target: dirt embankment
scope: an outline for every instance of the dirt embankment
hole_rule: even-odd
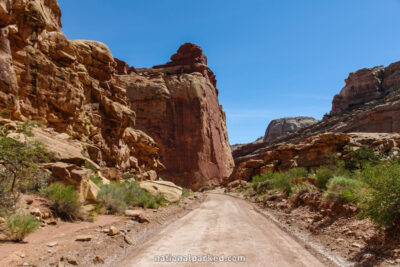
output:
[[[53,226],[45,226],[26,238],[25,243],[17,243],[4,241],[0,242],[0,266],[16,266],[20,265],[29,266],[72,266],[76,263],[79,266],[115,266],[116,262],[125,257],[160,230],[170,223],[181,217],[199,205],[203,200],[204,195],[196,193],[180,201],[180,203],[160,208],[156,210],[151,209],[141,210],[141,216],[150,222],[140,222],[140,220],[127,216],[121,216],[101,215],[93,223],[89,222],[78,222],[72,223],[64,222],[60,222]],[[114,235],[109,235],[109,229],[113,226],[118,232]],[[90,238],[90,241],[76,241],[77,238]],[[60,263],[65,265],[57,265]]]

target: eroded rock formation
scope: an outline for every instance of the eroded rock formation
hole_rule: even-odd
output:
[[[349,77],[346,81],[346,85],[339,94],[334,97],[331,112],[324,116],[323,120],[318,122],[304,127],[286,135],[277,138],[274,143],[278,144],[280,143],[289,142],[294,144],[302,142],[310,137],[329,132],[340,133],[350,133],[354,132],[367,133],[396,133],[400,131],[400,62],[396,62],[386,67],[376,67],[369,69],[363,69],[349,75]],[[253,159],[259,159],[265,149],[269,144],[267,141],[262,143],[253,143],[242,145],[233,151],[233,155],[236,163],[237,164]]]
[[[1,0],[0,6],[0,103],[3,115],[15,120],[37,120],[61,133],[66,133],[72,138],[80,141],[83,146],[83,152],[102,167],[116,167],[123,171],[140,173],[151,170],[162,170],[163,166],[158,159],[158,148],[153,139],[143,132],[134,128],[135,114],[131,109],[123,84],[115,74],[117,66],[118,71],[133,72],[133,68],[124,68],[123,63],[115,61],[106,45],[96,41],[68,40],[61,31],[61,13],[56,0]]]
[[[285,136],[290,133],[292,133],[302,128],[315,124],[315,123],[319,121],[311,117],[295,117],[291,118],[284,118],[273,120],[270,122],[266,130],[263,141],[266,142],[274,142],[277,138]]]
[[[128,75],[122,75],[118,78],[123,81],[133,109],[136,113],[136,127],[150,134],[160,146],[160,153],[161,161],[166,165],[166,170],[161,172],[162,176],[180,185],[196,189],[209,184],[217,184],[230,174],[234,165],[229,144],[225,120],[225,114],[219,104],[215,76],[207,66],[207,59],[198,45],[188,43],[181,46],[176,54],[171,57],[171,62],[148,69],[136,69],[137,73],[132,73]]]
[[[124,62],[114,58],[106,45],[99,42],[79,40],[68,40],[61,31],[61,13],[56,0],[0,0],[0,108],[7,119],[24,121],[29,120],[41,121],[47,128],[51,128],[57,133],[64,133],[70,138],[79,141],[81,156],[92,160],[102,168],[102,173],[119,180],[123,172],[134,173],[139,180],[155,180],[158,172],[165,168],[159,160],[159,144],[161,148],[161,157],[168,169],[162,173],[164,177],[194,189],[204,185],[219,183],[223,178],[229,176],[233,167],[233,163],[226,130],[225,115],[218,101],[215,75],[207,66],[207,60],[200,47],[189,43],[181,46],[176,54],[171,57],[171,62],[148,69],[135,69]],[[81,165],[86,161],[80,160]]]
[[[349,77],[345,80],[346,84],[339,94],[334,97],[332,105],[331,115],[336,115],[355,107],[366,103],[376,99],[382,98],[389,93],[400,89],[400,62],[396,62],[385,68],[382,66],[371,68],[367,68],[359,70],[354,73],[350,73]]]
[[[255,155],[237,164],[233,173],[226,183],[237,179],[248,180],[255,175],[263,173],[267,171],[284,171],[294,167],[302,167],[310,169],[325,165],[329,163],[329,155],[333,154],[344,160],[348,159],[350,151],[358,149],[363,145],[372,148],[378,153],[391,157],[399,156],[400,134],[374,133],[324,133],[307,138],[297,143],[288,142],[263,148]]]

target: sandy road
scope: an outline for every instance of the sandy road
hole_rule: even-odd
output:
[[[120,266],[155,266],[164,265],[195,266],[275,266],[284,267],[293,266],[299,267],[325,266],[321,262],[291,237],[272,222],[254,210],[250,204],[242,200],[219,194],[209,194],[201,206],[168,226],[150,240],[133,254],[128,257]],[[209,255],[239,256],[245,256],[247,261],[236,263],[214,263],[206,261],[201,263],[155,263],[155,255],[177,255]]]

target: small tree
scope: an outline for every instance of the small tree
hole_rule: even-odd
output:
[[[24,192],[39,187],[40,181],[45,177],[45,173],[39,169],[39,163],[47,160],[44,145],[38,142],[28,141],[26,139],[21,141],[5,136],[4,131],[0,131],[0,206],[7,208],[12,207],[20,192]],[[25,137],[32,135],[29,129],[24,123],[21,128],[21,134]]]

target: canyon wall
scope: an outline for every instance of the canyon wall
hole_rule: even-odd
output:
[[[78,40],[68,40],[61,31],[61,12],[56,0],[0,0],[0,103],[2,116],[15,120],[36,120],[60,133],[65,133],[73,139],[79,140],[82,146],[82,152],[102,167],[115,167],[123,171],[128,171],[139,174],[151,170],[161,170],[164,166],[159,162],[158,148],[153,139],[145,133],[134,128],[135,114],[131,109],[123,84],[115,74],[117,65],[107,46],[99,42]]]
[[[330,113],[332,115],[336,115],[348,111],[357,106],[362,105],[373,100],[380,99],[384,97],[391,92],[396,91],[400,89],[400,62],[396,62],[387,67],[379,66],[371,68],[365,68],[349,74],[349,76],[345,81],[345,87],[341,90],[339,94],[335,95],[332,104],[332,109]]]
[[[371,147],[375,147],[383,144],[385,150],[386,144],[394,144],[394,151],[389,151],[391,155],[398,153],[398,136],[395,134],[400,132],[400,62],[396,62],[386,67],[381,66],[367,69],[362,69],[353,73],[345,80],[346,84],[339,94],[334,97],[331,112],[325,115],[322,120],[276,138],[273,144],[267,142],[242,145],[233,152],[236,167],[230,179],[231,180],[238,178],[248,179],[252,176],[268,170],[285,170],[291,167],[299,166],[310,168],[314,168],[324,163],[326,155],[335,151],[343,154],[343,147],[353,146],[353,140],[365,140],[362,143]],[[382,148],[377,149],[382,153]]]
[[[207,59],[198,45],[187,43],[179,48],[178,52],[171,57],[171,62],[148,69],[137,69],[129,74],[121,73],[120,79],[124,81],[131,104],[132,109],[136,112],[136,127],[150,134],[160,146],[160,158],[167,168],[160,173],[165,178],[181,185],[196,189],[209,184],[217,184],[230,175],[234,165],[226,129],[225,114],[219,104],[215,76],[207,66]]]
[[[224,112],[219,104],[215,76],[207,66],[207,59],[198,45],[184,44],[167,64],[147,69],[138,69],[129,66],[123,61],[114,58],[106,45],[97,41],[68,40],[61,31],[61,12],[56,0],[0,0],[0,105],[2,116],[7,119],[23,121],[30,120],[40,121],[51,132],[67,134],[68,138],[79,141],[83,154],[104,168],[116,168],[121,173],[127,172],[153,179],[157,178],[155,172],[161,172],[163,177],[183,185],[196,189],[209,184],[217,184],[225,177],[229,176],[233,168],[233,161],[228,140]]]

